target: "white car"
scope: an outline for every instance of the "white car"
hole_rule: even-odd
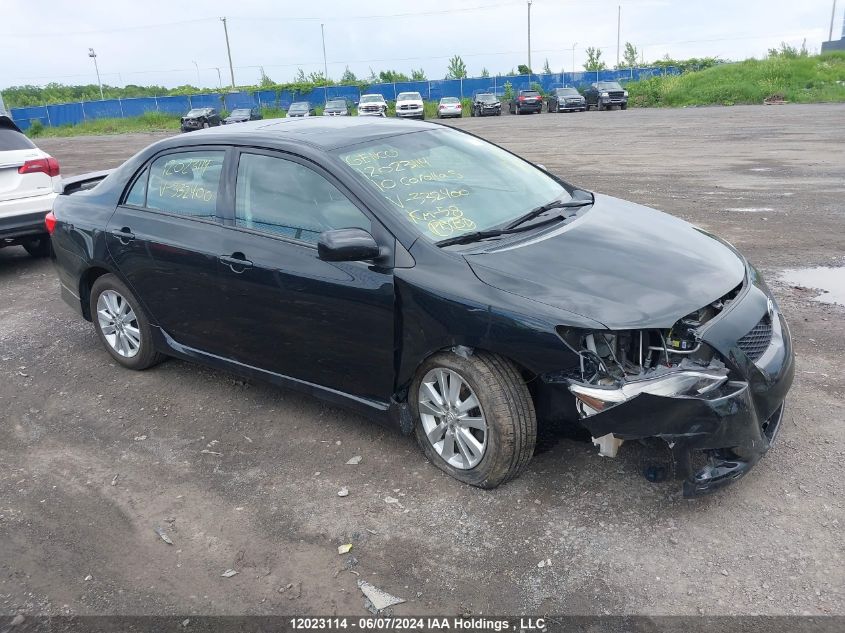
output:
[[[60,167],[56,159],[39,149],[20,130],[8,116],[0,114],[0,247],[16,245],[22,245],[31,256],[40,257],[49,255],[50,243],[44,216],[51,210],[56,194],[53,189],[59,182]]]
[[[461,117],[463,116],[461,100],[455,97],[442,97],[439,103],[437,116],[438,118]]]
[[[381,94],[365,94],[360,97],[357,109],[359,116],[375,116],[386,117],[388,106],[384,98]]]
[[[415,118],[424,119],[424,105],[422,97],[419,92],[402,92],[397,95],[396,102],[396,116],[402,118]]]

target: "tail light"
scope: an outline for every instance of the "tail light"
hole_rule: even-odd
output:
[[[524,96],[519,96],[518,99],[519,101],[523,101],[527,98]]]
[[[56,219],[52,211],[46,214],[45,219],[45,226],[48,233],[52,235],[54,231],[56,223]]]
[[[444,110],[445,108],[445,106],[444,105],[440,105],[439,108],[440,110]]]
[[[459,110],[463,109],[461,104],[457,104],[456,108]]]
[[[59,176],[60,172],[60,167],[58,161],[52,157],[48,157],[34,160],[29,160],[19,167],[18,173],[21,174],[44,173],[51,177]]]

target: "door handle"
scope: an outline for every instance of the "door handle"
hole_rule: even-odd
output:
[[[245,270],[253,267],[253,262],[246,259],[243,253],[237,252],[230,256],[222,255],[218,258],[220,262],[229,266],[232,271],[236,273],[241,273]]]
[[[135,239],[135,235],[131,231],[129,227],[123,227],[120,229],[114,229],[110,231],[113,236],[117,237],[120,242],[125,245],[131,241]]]

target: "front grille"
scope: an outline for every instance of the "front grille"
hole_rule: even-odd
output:
[[[624,96],[624,91],[610,91],[609,94],[610,98],[615,99],[622,99]]]
[[[772,322],[767,314],[751,330],[738,341],[738,346],[749,359],[754,362],[760,359],[765,351],[770,345],[772,337]]]

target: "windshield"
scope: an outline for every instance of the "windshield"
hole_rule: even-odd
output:
[[[440,103],[445,104],[455,104],[460,103],[460,99],[453,97],[445,97],[441,99]]]
[[[384,101],[383,97],[380,95],[365,95],[360,98],[360,103],[380,103]]]
[[[410,100],[422,100],[421,95],[417,92],[411,92],[407,93],[400,93],[397,97],[397,101]]]
[[[581,94],[573,88],[565,88],[563,89],[558,89],[556,93],[560,96],[578,96]]]
[[[191,117],[200,116],[205,115],[209,113],[209,109],[192,109],[188,112],[186,116]]]
[[[236,109],[232,111],[231,116],[249,116],[252,110],[248,109]]]
[[[328,102],[327,101],[326,107],[329,108],[344,108],[346,107],[346,103],[345,101],[341,99],[342,100],[332,100]]]
[[[427,239],[434,242],[465,233],[499,226],[515,219],[534,208],[557,199],[567,200],[571,197],[562,185],[529,163],[485,141],[455,130],[438,129],[401,135],[334,150],[336,154],[352,173],[389,201],[391,210]]]
[[[598,85],[599,88],[605,90],[622,90],[622,87],[616,82],[600,82]]]
[[[304,110],[308,110],[310,105],[306,102],[296,102],[291,104],[290,109],[292,111]]]
[[[480,94],[476,97],[478,101],[486,103],[491,103],[497,100],[496,96],[492,94]]]

